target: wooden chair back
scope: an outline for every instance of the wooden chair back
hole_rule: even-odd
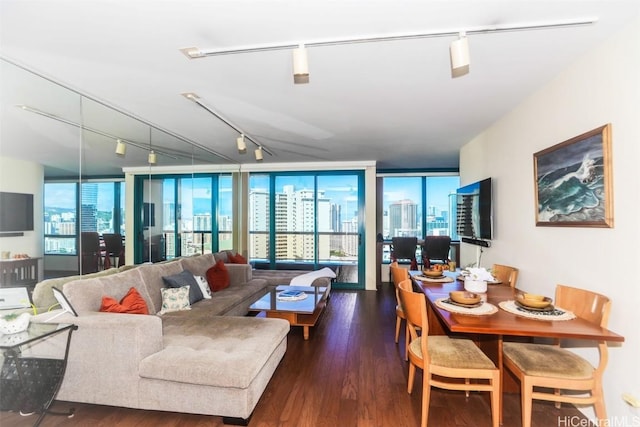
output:
[[[611,305],[610,299],[603,295],[588,290],[562,285],[557,285],[555,296],[555,304],[560,307],[572,311],[575,315],[604,328],[607,328],[610,313]]]
[[[398,287],[399,283],[409,278],[408,270],[405,268],[399,266],[397,262],[390,263],[390,269],[393,282],[395,287]]]
[[[407,279],[399,283],[398,289],[399,297],[405,313],[407,324],[409,328],[411,341],[422,335],[423,358],[426,367],[429,362],[429,356],[427,350],[428,324],[427,319],[426,298],[423,293],[415,292],[414,293],[411,280]],[[422,329],[420,336],[417,331]]]
[[[519,270],[517,268],[505,265],[498,264],[494,264],[491,271],[493,276],[504,284],[515,288],[516,284]]]

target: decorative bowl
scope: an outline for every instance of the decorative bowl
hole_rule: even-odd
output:
[[[439,277],[443,275],[443,273],[442,271],[434,270],[422,270],[423,274],[427,277]]]
[[[12,334],[22,332],[28,329],[30,321],[31,313],[25,312],[12,319],[6,319],[7,316],[3,317],[0,317],[0,333],[5,334]]]
[[[521,293],[516,295],[516,301],[524,306],[533,308],[542,309],[548,307],[552,303],[552,299],[548,297],[541,295],[532,294],[528,293]]]
[[[471,305],[476,304],[481,301],[481,296],[475,293],[464,291],[451,291],[450,294],[450,299],[455,302],[460,304],[464,304]]]

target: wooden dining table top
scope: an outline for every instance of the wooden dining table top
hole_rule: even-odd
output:
[[[624,337],[578,317],[570,320],[549,320],[531,319],[508,312],[498,307],[501,301],[515,300],[517,293],[522,292],[516,288],[499,284],[493,285],[488,285],[487,296],[486,300],[498,308],[496,313],[488,315],[471,315],[454,313],[440,308],[436,305],[436,300],[448,297],[450,292],[464,290],[464,283],[458,279],[451,282],[435,282],[419,280],[415,277],[421,275],[421,271],[411,271],[410,275],[415,283],[424,293],[432,309],[451,332],[485,334],[509,336],[542,337],[600,340],[612,342],[624,342]],[[447,271],[446,276],[453,277],[458,276]]]

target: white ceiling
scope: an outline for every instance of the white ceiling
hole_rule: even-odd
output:
[[[166,163],[187,162],[181,152],[188,153],[184,139],[221,154],[229,159],[212,156],[199,148],[194,149],[203,163],[254,163],[252,153],[239,155],[234,144],[238,133],[180,94],[194,91],[201,101],[268,148],[274,155],[265,155],[264,163],[283,162],[377,160],[379,169],[429,168],[457,168],[459,148],[521,102],[591,47],[610,36],[640,13],[640,1],[558,1],[435,1],[219,0],[146,1],[0,0],[0,54],[4,59],[67,86],[63,89],[26,74],[22,69],[3,63],[1,155],[33,159],[48,165],[48,174],[63,174],[77,166],[78,157],[69,154],[78,147],[77,128],[15,108],[19,103],[74,120],[101,132],[144,143],[149,141],[149,128],[107,111],[100,103],[84,100],[80,115],[78,98],[68,88],[128,113],[173,134],[169,137],[154,129],[151,142],[180,153],[166,157]],[[293,85],[290,50],[217,56],[190,60],[178,50],[185,47],[214,48],[414,32],[456,31],[496,25],[549,23],[597,17],[597,24],[584,27],[470,35],[471,71],[467,76],[451,79],[448,48],[454,36],[309,48],[310,84]],[[107,175],[126,166],[144,165],[146,152],[130,148],[125,159],[114,155],[115,142],[104,137],[92,143],[85,139],[84,170]]]

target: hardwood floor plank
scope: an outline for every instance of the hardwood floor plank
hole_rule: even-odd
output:
[[[289,335],[287,352],[257,406],[249,423],[249,427],[340,427],[344,426],[381,427],[412,427],[420,425],[422,388],[422,372],[418,370],[412,395],[407,393],[408,362],[404,362],[404,333],[399,344],[395,344],[395,295],[391,284],[384,284],[379,291],[349,291],[335,290],[317,326],[311,329],[310,340],[304,341],[301,327],[293,327]],[[72,418],[47,415],[41,425],[47,427],[123,426],[160,427],[223,427],[222,417],[155,411],[149,411],[65,402],[55,402],[53,409],[62,411],[75,406],[77,414]],[[481,393],[472,393],[468,400],[463,393],[433,389],[431,393],[429,425],[435,427],[481,427],[490,425],[490,413],[488,401]],[[532,427],[546,427],[558,424],[559,417],[577,417],[573,421],[586,419],[575,408],[565,405],[559,410],[552,404],[535,402]],[[520,426],[520,403],[518,394],[506,394],[504,402],[504,427]],[[0,426],[21,427],[32,426],[37,416],[22,417],[13,412],[0,412]]]

